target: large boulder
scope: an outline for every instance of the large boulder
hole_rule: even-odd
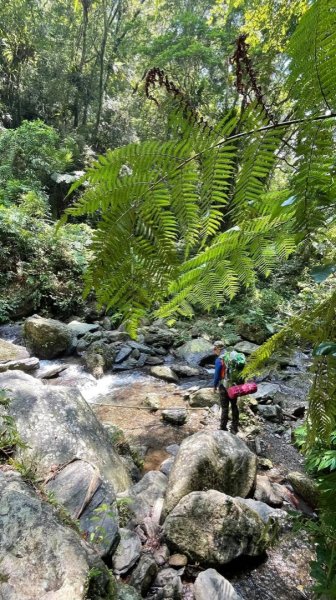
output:
[[[6,363],[9,361],[15,361],[23,359],[28,359],[30,355],[28,351],[24,347],[16,345],[10,342],[0,338],[0,363]]]
[[[177,376],[171,368],[167,366],[153,366],[150,370],[150,374],[155,377],[171,383],[178,383],[178,378]]]
[[[190,397],[189,403],[191,407],[210,407],[216,404],[219,404],[220,398],[218,393],[214,392],[213,388],[201,388],[201,389],[192,394]]]
[[[187,363],[193,366],[201,365],[202,366],[215,360],[215,356],[213,350],[213,345],[208,341],[201,337],[199,337],[188,341],[176,350],[176,355]]]
[[[235,344],[234,348],[237,352],[241,352],[247,355],[249,355],[256,351],[260,346],[254,343],[247,341],[242,341]]]
[[[183,497],[195,491],[214,489],[233,496],[247,496],[254,486],[256,475],[257,457],[252,453],[244,442],[232,434],[222,431],[214,431],[212,432],[199,432],[185,439],[182,443],[169,476],[169,480],[164,509],[165,514],[169,513]]]
[[[76,388],[67,388],[45,385],[39,380],[19,371],[9,371],[0,375],[0,386],[9,389],[8,394],[11,400],[8,410],[10,415],[14,418],[19,434],[27,446],[19,451],[22,460],[28,459],[36,462],[38,476],[45,477],[50,473],[51,466],[67,464],[75,458],[80,458],[94,465],[98,470],[103,479],[112,484],[116,492],[124,490],[130,486],[130,477],[121,459],[112,446],[108,432],[98,420],[90,407]]]
[[[68,322],[68,327],[72,333],[74,337],[81,337],[88,333],[92,333],[98,330],[100,326],[99,327],[99,323],[92,324],[78,321],[74,320],[69,323]]]
[[[129,490],[122,495],[132,499],[129,506],[131,511],[133,512],[136,523],[142,523],[146,517],[152,517],[158,522],[160,518],[163,504],[163,499],[167,488],[168,478],[162,473],[158,471],[149,471],[144,476],[144,477]]]
[[[171,548],[187,555],[190,560],[209,565],[220,564],[225,564],[242,555],[257,556],[263,553],[272,540],[273,534],[272,523],[265,524],[257,512],[246,506],[241,504],[237,499],[214,490],[190,493],[182,499],[168,516],[164,523],[164,535],[168,544]]]
[[[241,600],[241,598],[236,592],[230,582],[227,580],[214,569],[207,569],[197,576],[194,586],[194,594],[195,600]]]
[[[64,324],[57,320],[45,318],[35,315],[25,320],[24,327],[24,334],[29,347],[37,357],[44,359],[51,359],[69,351],[72,345],[73,335],[70,329]]]
[[[89,581],[95,578],[93,567],[102,574],[105,572],[105,591],[101,590],[100,599],[105,600],[116,598],[116,583],[107,573],[103,563],[96,556],[74,529],[63,524],[57,516],[54,509],[37,495],[32,486],[24,482],[18,474],[12,471],[0,472],[0,526],[1,598],[10,600],[85,600]]]
[[[311,478],[304,474],[299,472],[291,471],[293,472],[288,473],[287,478],[296,493],[297,492],[311,507],[315,508],[317,506],[319,499],[319,491],[315,482]]]

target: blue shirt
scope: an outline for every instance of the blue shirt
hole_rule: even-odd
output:
[[[217,388],[222,378],[221,376],[222,366],[222,358],[218,356],[216,359],[215,364],[214,384],[214,387]]]

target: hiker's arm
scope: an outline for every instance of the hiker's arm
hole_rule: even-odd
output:
[[[214,391],[216,391],[220,381],[221,375],[222,362],[220,358],[218,357],[215,362],[215,366],[214,383]]]

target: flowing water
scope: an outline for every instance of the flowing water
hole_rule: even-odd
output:
[[[108,374],[98,380],[85,371],[79,359],[72,357],[59,360],[47,361],[40,360],[41,369],[58,366],[63,370],[55,377],[43,380],[47,384],[57,386],[77,387],[90,405],[101,422],[106,425],[113,425],[121,428],[130,444],[142,449],[145,458],[144,471],[158,469],[162,461],[169,456],[165,448],[171,444],[180,444],[185,437],[202,429],[218,429],[219,412],[217,408],[197,410],[190,409],[184,398],[186,389],[192,386],[207,387],[211,384],[211,372],[208,379],[201,380],[189,379],[178,385],[167,383],[151,376],[144,371],[128,371]],[[256,562],[248,559],[228,566],[221,572],[231,580],[243,600],[289,600],[312,599],[309,563],[314,556],[314,548],[304,533],[287,532],[264,558]],[[302,468],[302,458],[292,446],[279,437],[275,439],[272,427],[265,424],[264,431],[266,446],[273,461],[280,471],[285,468]],[[151,412],[144,405],[145,397],[154,395],[159,400],[160,408],[185,407],[188,411],[187,423],[181,427],[174,427],[163,422],[161,418],[161,411]],[[186,576],[184,600],[192,599],[191,586]]]

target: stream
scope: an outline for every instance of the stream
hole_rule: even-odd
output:
[[[41,369],[58,366],[64,369],[56,377],[45,380],[48,385],[78,387],[100,421],[107,426],[112,425],[122,429],[128,442],[144,457],[143,472],[159,469],[162,462],[171,455],[166,449],[173,444],[180,444],[184,438],[202,429],[217,430],[219,421],[219,410],[217,406],[208,409],[196,410],[189,408],[184,397],[188,388],[209,387],[212,381],[212,369],[208,370],[210,376],[206,379],[187,378],[178,384],[167,383],[150,375],[144,370],[127,371],[108,374],[97,380],[84,370],[79,358],[72,357],[51,361],[40,360]],[[245,558],[218,570],[230,580],[243,599],[254,600],[288,600],[313,599],[313,594],[310,590],[312,583],[309,572],[309,564],[314,557],[314,548],[305,531],[285,531],[266,556],[256,560]],[[290,442],[292,423],[288,422],[282,427],[260,419],[260,435],[263,445],[263,455],[272,460],[273,467],[268,474],[272,481],[280,481],[288,470],[303,470],[303,458]],[[285,392],[287,400],[292,398],[292,408],[303,402],[309,386],[305,379],[305,372],[301,367],[288,367],[276,381]],[[147,396],[159,398],[161,408],[184,407],[189,411],[186,425],[178,427],[164,423],[160,417],[160,411],[150,412],[143,404]],[[184,584],[184,600],[193,599],[187,568]],[[249,427],[248,419],[242,425],[242,438]],[[197,566],[191,569],[191,579],[200,570]]]

